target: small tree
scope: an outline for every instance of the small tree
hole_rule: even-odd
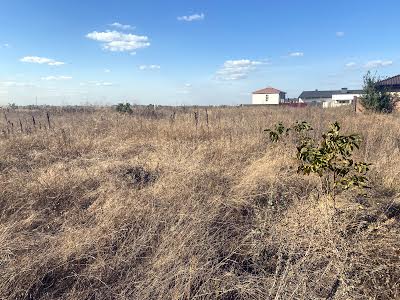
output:
[[[364,81],[363,94],[360,98],[360,101],[364,108],[371,111],[378,112],[386,113],[390,113],[394,110],[396,101],[395,97],[394,97],[384,89],[378,86],[378,82],[380,81],[380,78],[372,75],[369,71],[364,77]]]
[[[133,113],[130,103],[119,103],[116,107],[116,111],[122,113],[129,113],[129,114]]]
[[[356,162],[352,159],[354,148],[358,149],[361,142],[361,138],[358,134],[346,135],[340,134],[340,126],[338,122],[331,124],[330,130],[323,134],[321,139],[318,143],[307,134],[314,129],[306,122],[297,123],[291,127],[285,127],[280,123],[275,126],[275,130],[267,129],[265,131],[269,132],[270,140],[275,143],[280,140],[284,134],[286,135],[290,132],[295,132],[299,144],[297,147],[297,158],[299,162],[298,172],[305,175],[316,174],[327,183],[327,194],[332,197],[335,206],[335,197],[338,191],[345,190],[355,187],[366,188],[368,181],[366,175],[369,170],[370,164],[363,162]]]
[[[9,109],[16,109],[19,107],[14,103],[9,103],[8,106]]]

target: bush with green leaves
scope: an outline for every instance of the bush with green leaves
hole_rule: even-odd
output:
[[[16,109],[19,107],[14,103],[9,103],[8,106],[9,109]]]
[[[129,113],[129,114],[133,113],[130,103],[119,103],[116,107],[116,111],[122,113]]]
[[[360,101],[364,108],[373,112],[390,113],[394,110],[396,105],[397,99],[383,88],[378,85],[380,78],[372,75],[369,71],[364,77],[364,81],[363,94],[360,98]]]
[[[335,196],[338,191],[346,190],[354,187],[367,188],[367,184],[368,180],[366,175],[369,170],[370,164],[365,162],[356,162],[353,158],[353,151],[359,148],[362,140],[359,134],[342,135],[340,131],[340,126],[338,122],[331,124],[329,130],[321,135],[321,140],[317,141],[310,137],[309,132],[314,129],[306,122],[297,122],[291,127],[286,127],[281,123],[275,126],[275,129],[266,129],[272,142],[277,142],[292,132],[295,134],[298,143],[296,156],[299,163],[297,172],[305,175],[316,174],[326,183],[326,193],[331,196],[335,204]]]

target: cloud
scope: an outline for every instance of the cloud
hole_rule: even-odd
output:
[[[109,69],[104,69],[104,72],[107,73],[111,73],[111,70]]]
[[[70,76],[48,76],[46,77],[42,77],[41,80],[50,81],[59,81],[66,80],[70,80],[73,78]]]
[[[341,31],[337,31],[339,32],[336,32],[336,36],[338,37],[342,37],[346,34],[345,33]]]
[[[7,43],[3,43],[5,44],[0,45],[0,49],[3,48],[10,48],[11,46],[11,45]]]
[[[114,84],[110,82],[98,82],[94,85],[99,86],[111,86]]]
[[[182,21],[190,22],[195,21],[200,21],[205,19],[205,14],[203,13],[199,14],[195,14],[187,16],[183,16],[177,17],[177,20]]]
[[[80,86],[113,86],[113,83],[109,82],[97,81],[89,81],[85,82],[82,82],[81,81]]]
[[[21,62],[31,63],[42,64],[46,64],[52,66],[60,66],[65,64],[64,62],[56,61],[57,60],[42,57],[34,56],[27,56],[20,59]]]
[[[351,67],[355,67],[357,64],[354,62],[350,62],[345,65],[345,66],[350,68]]]
[[[139,66],[139,69],[142,70],[157,70],[161,69],[161,66],[157,65],[143,65]]]
[[[117,28],[123,30],[132,30],[136,28],[130,25],[125,25],[118,22],[113,22],[115,23],[109,24],[109,26]]]
[[[94,31],[86,35],[87,38],[96,41],[103,43],[103,49],[114,52],[119,52],[130,51],[143,48],[146,48],[150,46],[149,38],[146,36],[137,35],[129,33],[124,33],[117,31],[112,31],[106,30],[108,31],[100,32]]]
[[[192,91],[192,84],[188,83],[187,83],[182,86],[184,87],[179,88],[176,92],[177,94],[181,94],[186,95],[191,93]]]
[[[388,60],[384,61],[385,60],[373,60],[371,61],[370,61],[365,64],[365,68],[376,68],[389,66],[393,64],[393,61]]]
[[[254,61],[247,59],[242,59],[240,60],[230,60],[226,61],[222,67],[216,72],[216,79],[230,81],[243,79],[247,78],[252,71],[256,70],[257,66],[265,64],[265,62],[258,61]]]
[[[293,52],[289,53],[289,56],[292,57],[303,57],[304,55],[304,53],[302,52]]]
[[[23,82],[7,81],[3,81],[5,82],[0,82],[0,86],[9,87],[31,87],[35,86],[34,84],[30,83]]]

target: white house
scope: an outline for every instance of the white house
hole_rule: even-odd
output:
[[[324,108],[333,107],[337,107],[347,105],[349,105],[353,103],[355,97],[359,98],[363,93],[363,91],[361,90],[349,90],[344,88],[339,92],[341,93],[334,93],[332,96],[332,100],[327,102],[324,102],[323,105]]]
[[[362,95],[363,91],[361,90],[348,90],[347,88],[343,88],[340,90],[335,90],[321,91],[317,90],[313,91],[304,91],[299,97],[299,102],[317,105],[321,105],[325,108],[332,107],[336,107],[346,105],[350,105],[353,101],[354,97],[358,97]]]
[[[283,102],[284,102],[286,93],[274,88],[270,87],[256,91],[252,93],[252,104],[258,105],[262,104],[273,105],[278,105]]]

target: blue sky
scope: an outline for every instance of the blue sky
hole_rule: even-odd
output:
[[[19,104],[34,104],[37,96],[38,104],[112,104],[124,101],[141,104],[189,105],[194,104],[230,104],[249,103],[251,91],[270,86],[286,91],[289,97],[297,97],[302,90],[349,88],[360,88],[363,76],[369,69],[384,77],[400,74],[400,44],[398,19],[400,12],[400,0],[351,0],[322,1],[318,0],[278,1],[186,0],[176,1],[80,0],[2,0],[0,4],[0,106],[12,102]]]

